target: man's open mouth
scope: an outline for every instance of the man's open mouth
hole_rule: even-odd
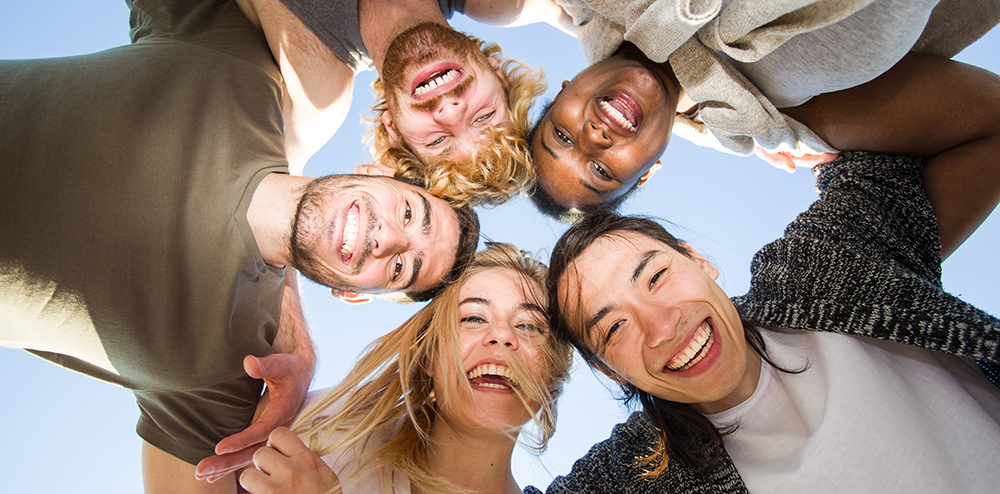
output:
[[[343,242],[341,248],[341,257],[344,264],[349,263],[352,258],[356,246],[359,227],[360,208],[356,201],[351,206],[348,211],[343,233]]]
[[[627,94],[621,91],[615,90],[610,93],[600,97],[598,100],[598,106],[600,110],[611,122],[615,126],[623,133],[635,133],[641,124],[643,114],[640,106]]]
[[[413,97],[418,98],[429,92],[458,78],[462,74],[458,70],[449,68],[444,70],[435,72],[430,76],[421,81],[413,92]]]
[[[714,343],[714,331],[710,323],[706,321],[697,331],[696,335],[690,342],[687,347],[677,354],[665,366],[668,370],[676,372],[687,370],[704,358]]]
[[[513,377],[513,370],[501,364],[480,364],[466,374],[472,386],[499,389],[511,389],[517,387],[518,383]]]

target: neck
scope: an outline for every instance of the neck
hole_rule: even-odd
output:
[[[362,39],[375,65],[377,71],[381,74],[385,56],[388,46],[393,39],[408,28],[423,22],[436,22],[447,26],[448,24],[437,2],[432,0],[358,0],[359,23]]]
[[[291,263],[290,254],[292,224],[304,187],[314,178],[272,173],[263,178],[256,189],[247,212],[247,219],[263,259],[266,263],[275,267],[287,266]]]
[[[474,431],[465,431],[452,427],[443,420],[435,416],[431,431],[431,440],[429,446],[430,465],[434,472],[444,477],[457,486],[481,494],[522,494],[513,476],[511,470],[511,456],[517,439],[501,432],[480,430]]]
[[[760,377],[762,362],[761,356],[747,344],[745,347],[747,363],[746,369],[737,387],[723,399],[709,403],[694,404],[694,408],[704,414],[712,414],[721,412],[732,408],[742,403],[751,397],[755,391]]]

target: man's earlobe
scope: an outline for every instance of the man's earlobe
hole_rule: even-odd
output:
[[[504,87],[509,89],[508,81],[506,80],[506,76],[499,63],[495,58],[491,57],[487,57],[487,60],[496,73],[500,79]]]
[[[718,279],[719,272],[715,265],[701,255],[690,245],[684,242],[680,242],[681,245],[687,248],[690,252],[689,258],[694,262],[710,276],[714,280]]]
[[[357,175],[386,176],[394,176],[396,170],[389,166],[379,163],[374,163],[370,164],[359,164],[354,168],[353,173]]]
[[[330,289],[333,296],[339,299],[343,302],[352,305],[356,305],[370,302],[375,299],[372,295],[335,289]]]
[[[643,186],[662,166],[661,160],[657,160],[639,179],[637,183],[637,187]]]
[[[391,116],[388,110],[387,110],[382,113],[381,119],[384,126],[391,145],[394,146],[399,146],[399,137],[395,128],[394,128]]]

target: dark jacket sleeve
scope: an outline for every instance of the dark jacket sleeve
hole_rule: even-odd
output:
[[[722,467],[710,472],[698,472],[679,460],[671,458],[668,470],[653,480],[639,478],[641,470],[636,464],[635,458],[645,456],[656,443],[655,429],[645,418],[643,412],[634,412],[627,422],[615,426],[610,438],[594,445],[586,455],[575,462],[571,472],[567,475],[557,477],[547,489],[546,494],[569,494],[574,493],[611,494],[728,493],[745,493],[746,489],[727,455]]]
[[[744,317],[761,326],[846,333],[900,342],[989,362],[1000,363],[1000,320],[944,292],[941,281],[940,238],[933,210],[920,179],[924,164],[921,159],[862,152],[843,153],[839,159],[814,171],[821,198],[787,227],[785,235],[758,252],[753,259],[751,289],[745,296],[733,298]]]

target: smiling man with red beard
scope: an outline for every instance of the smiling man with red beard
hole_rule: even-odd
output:
[[[535,97],[544,89],[540,74],[513,60],[503,60],[499,48],[450,29],[446,21],[455,12],[481,8],[480,2],[417,0],[404,1],[366,0],[336,2],[313,0],[237,0],[237,4],[265,34],[284,77],[285,101],[283,111],[286,133],[286,150],[294,169],[298,168],[338,130],[351,103],[354,74],[375,68],[383,79],[375,81],[376,96],[372,151],[376,162],[384,165],[383,172],[423,181],[433,194],[460,203],[502,203],[532,180],[531,161],[524,139],[529,125],[527,113]]]

